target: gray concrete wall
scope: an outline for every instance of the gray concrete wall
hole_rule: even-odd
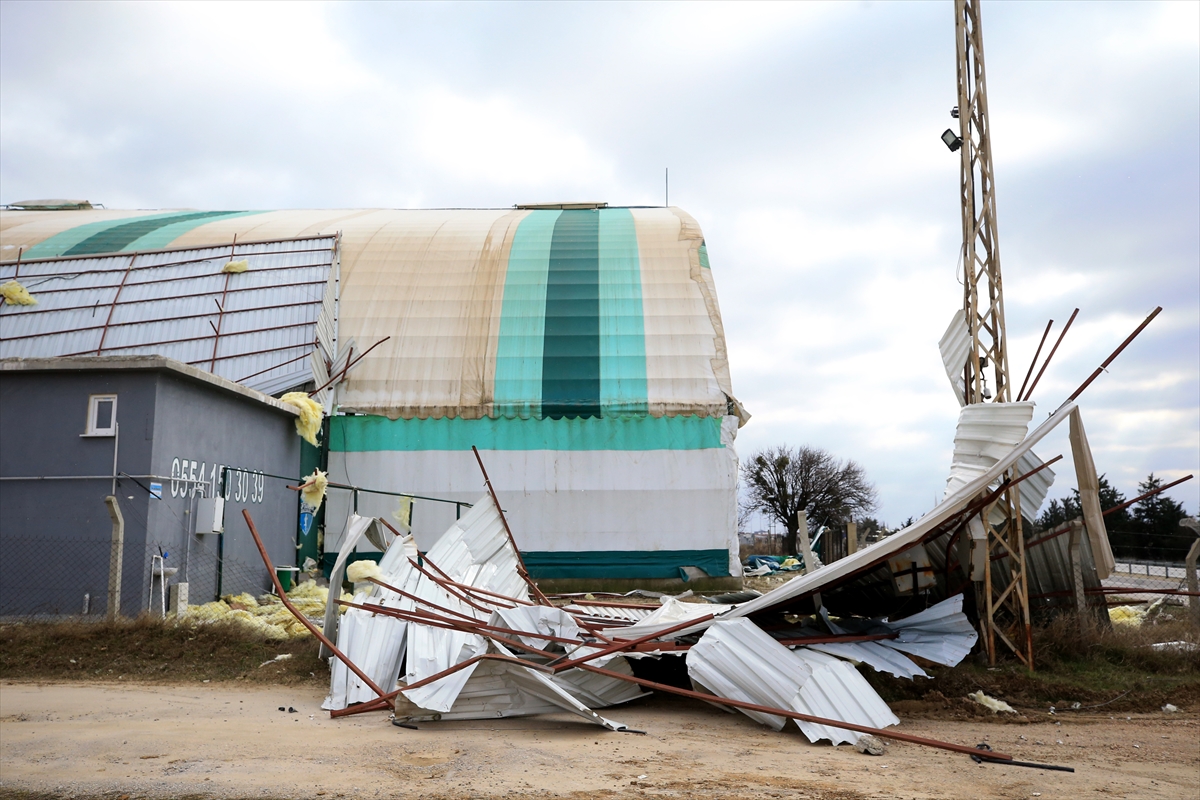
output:
[[[164,552],[166,566],[179,570],[167,584],[188,579],[192,604],[215,599],[219,574],[222,594],[266,591],[270,581],[240,512],[248,507],[275,563],[294,564],[298,498],[281,480],[262,477],[261,472],[296,477],[301,450],[291,414],[168,370],[10,371],[0,374],[0,476],[111,475],[114,438],[83,438],[89,394],[117,393],[117,420],[120,426],[118,472],[167,478],[120,479],[116,493],[126,522],[121,612],[131,616],[160,603],[157,584],[151,597],[151,556]],[[0,615],[79,614],[89,592],[93,616],[105,613],[111,524],[102,499],[111,492],[111,481],[0,481]],[[220,535],[195,533],[198,504],[213,496],[213,487],[169,480],[183,475],[219,479],[221,465],[230,467],[223,561],[219,562]],[[150,496],[154,483],[162,483],[161,500]]]
[[[2,373],[0,381],[0,476],[12,477],[112,475],[114,445],[119,443],[118,470],[136,475],[148,472],[151,456],[157,378],[153,372],[123,372]],[[111,480],[0,481],[0,614],[80,614],[87,592],[92,615],[106,612],[111,523],[103,499],[112,492]],[[147,495],[130,481],[121,481],[116,492],[125,520],[126,553],[141,553],[145,546]],[[117,394],[118,437],[81,438],[86,428],[89,394]],[[136,613],[142,598],[138,590],[142,572],[137,559],[124,559],[122,612]]]
[[[248,509],[273,561],[278,565],[295,565],[298,524],[298,493],[285,488],[288,482],[264,474],[298,477],[301,441],[295,431],[294,417],[253,401],[211,390],[199,390],[192,381],[164,372],[158,382],[152,466],[155,474],[169,477],[205,479],[207,483],[198,488],[181,480],[163,482],[163,500],[151,502],[149,545],[171,553],[166,563],[180,570],[168,583],[188,579],[190,601],[195,604],[216,599],[218,579],[221,594],[263,593],[271,582],[241,512]],[[195,519],[200,505],[219,491],[222,467],[227,467],[224,542],[218,534],[196,532]],[[219,569],[218,554],[224,567]]]

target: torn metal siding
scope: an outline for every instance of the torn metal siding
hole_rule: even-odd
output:
[[[961,406],[965,404],[965,368],[970,354],[971,344],[970,332],[966,323],[965,310],[959,309],[955,313],[947,329],[939,342],[939,349],[947,375],[953,391]]]
[[[881,698],[852,665],[832,656],[805,648],[798,648],[794,653],[811,671],[811,678],[801,686],[790,707],[799,712],[878,728],[898,725],[900,721]],[[863,734],[848,730],[804,721],[796,722],[811,743],[827,738],[835,745],[843,743],[855,744]]]
[[[746,618],[713,623],[687,654],[687,670],[693,684],[716,696],[782,709],[792,708],[795,696],[812,674],[810,666]],[[788,720],[784,717],[746,709],[738,709],[754,720],[775,730],[782,730]]]
[[[163,355],[260,390],[282,391],[312,380],[309,359],[324,308],[336,240],[332,236],[203,248],[0,263],[0,281],[17,279],[37,297],[38,305],[0,308],[0,357],[40,358],[79,355]],[[231,274],[220,271],[229,260],[249,260],[247,272]]]
[[[716,696],[879,728],[897,724],[899,720],[852,665],[833,656],[803,648],[791,652],[747,619],[733,619],[712,624],[687,654],[688,674],[695,685]],[[812,742],[828,738],[835,744],[857,741],[861,734],[846,730],[797,720],[799,727]],[[750,709],[738,709],[754,720],[777,730],[782,730],[788,720],[784,717]]]
[[[740,605],[723,615],[724,619],[752,615],[769,609],[786,607],[792,602],[830,587],[838,586],[927,538],[937,536],[946,523],[961,519],[962,514],[981,493],[994,483],[1026,452],[1069,417],[1076,404],[1068,401],[982,474],[959,487],[913,525],[866,548],[806,575],[798,576],[761,597]],[[709,623],[698,623],[695,627],[679,632],[679,636],[704,630]]]

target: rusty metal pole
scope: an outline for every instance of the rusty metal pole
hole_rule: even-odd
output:
[[[243,509],[242,513],[281,601],[286,608],[320,641],[357,676],[382,699],[386,694],[381,688],[330,641],[318,628],[293,606],[282,586],[274,569],[273,564],[250,516],[248,509]]]

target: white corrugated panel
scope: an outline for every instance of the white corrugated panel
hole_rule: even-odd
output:
[[[870,727],[881,728],[899,724],[899,720],[882,699],[853,666],[833,656],[800,647],[794,654],[811,670],[811,678],[801,686],[790,707],[799,712]],[[863,734],[850,730],[797,720],[797,724],[812,743],[827,738],[835,745],[843,743],[856,743]]]
[[[971,343],[970,332],[966,323],[964,309],[959,309],[954,315],[945,333],[939,342],[939,349],[950,384],[960,405],[965,405],[964,372],[970,352]]]
[[[955,666],[965,658],[979,637],[967,617],[962,612],[963,595],[957,594],[923,611],[901,620],[885,623],[898,634],[898,639],[884,640],[880,644],[947,666]]]
[[[866,641],[864,642],[841,642],[806,645],[805,648],[825,653],[854,662],[867,664],[877,671],[888,673],[901,678],[930,677],[915,662],[892,649],[884,646],[879,641]]]
[[[0,281],[18,279],[38,300],[37,306],[0,306],[0,357],[42,358],[76,355],[163,355],[270,394],[311,381],[310,359],[329,281],[335,238],[321,237],[215,247],[0,263]],[[249,261],[249,271],[229,275],[220,270],[230,259]]]
[[[746,619],[734,619],[711,624],[697,643],[687,652],[686,661],[690,680],[703,690],[720,697],[781,709],[791,709],[798,692],[813,674],[810,665]],[[747,709],[737,709],[761,724],[781,731],[788,718]]]
[[[1035,519],[1048,493],[1054,482],[1056,475],[1052,468],[1046,467],[1039,472],[1024,480],[1019,485],[1019,495],[1022,515],[1031,520]],[[1043,464],[1042,460],[1030,450],[1020,458],[1017,465],[1017,471],[1021,474],[1027,474]]]
[[[590,708],[599,708],[622,704],[649,695],[636,684],[581,669],[575,668],[550,676],[554,683]],[[601,664],[599,659],[594,664],[610,671],[632,676],[633,672],[627,658],[618,657]]]
[[[803,648],[791,652],[745,618],[713,623],[687,654],[688,673],[694,684],[717,696],[877,728],[898,724],[899,720],[853,666],[835,657]],[[810,741],[829,739],[835,744],[856,742],[861,735],[855,732],[808,722],[796,721]],[[737,709],[760,723],[781,731],[788,718],[747,709]]]
[[[625,730],[626,726],[597,714],[578,700],[573,695],[541,672],[515,663],[485,659],[455,674],[470,673],[470,678],[463,682],[452,708],[430,714],[430,707],[417,697],[424,687],[413,690],[402,690],[401,694],[416,704],[416,709],[396,708],[397,717],[405,714],[414,720],[431,719],[481,719],[564,711],[574,714],[587,721],[615,731]],[[500,655],[513,656],[503,646],[492,642]],[[456,676],[449,676],[429,686],[434,686]]]
[[[989,403],[968,405],[961,409],[954,444],[953,459],[944,497],[948,498],[961,488],[989,471],[992,466],[1024,438],[1034,411],[1034,403],[1028,401],[1015,403]]]
[[[980,492],[993,483],[1025,453],[1068,417],[1076,406],[1072,401],[1062,405],[1045,421],[1005,454],[988,471],[959,488],[911,526],[807,575],[800,575],[762,596],[742,604],[727,612],[726,617],[744,617],[772,608],[832,585],[837,585],[863,568],[895,554],[901,553],[920,541],[935,528],[957,514],[974,500]],[[711,623],[700,623],[676,634],[682,636],[702,630]]]
[[[517,558],[509,542],[502,521],[489,495],[484,496],[434,544],[424,558],[458,582],[528,603],[528,587],[517,571]],[[405,684],[415,683],[488,651],[488,640],[479,635],[409,622],[399,642],[407,647]],[[415,556],[415,547],[410,536],[394,540],[381,561],[382,581],[444,610],[485,621],[493,614],[469,605],[415,568],[409,559]],[[397,619],[353,609],[345,615],[355,614],[356,626],[346,634],[350,659],[373,678],[391,671],[393,662],[397,670],[405,649],[393,658],[392,643],[397,641]],[[410,692],[409,699],[426,709],[440,713],[449,711],[477,668],[477,664]],[[331,691],[325,708],[340,708],[339,702],[352,703],[370,699],[374,695],[354,676],[339,672],[347,687],[344,692],[331,680]],[[369,593],[356,596],[355,602],[411,610],[418,607],[416,601],[377,585]],[[360,517],[351,517],[350,533],[338,558],[341,564],[367,528]],[[446,615],[427,604],[420,609]],[[339,649],[344,631],[338,630]]]

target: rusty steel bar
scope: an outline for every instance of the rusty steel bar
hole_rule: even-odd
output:
[[[1182,478],[1138,496],[1131,500],[1103,511],[1101,516],[1106,516],[1126,508],[1140,501],[1165,491],[1193,478],[1192,473]],[[1053,531],[1026,544],[1027,548],[1039,545],[1045,542],[1062,535],[1070,530],[1069,525]]]
[[[1108,509],[1103,512],[1103,516],[1122,510],[1145,499],[1163,492],[1193,478],[1194,474],[1189,475],[1142,494],[1117,506]]]
[[[654,611],[658,606],[643,604],[616,602],[606,602],[595,600],[590,601],[586,600],[574,600],[569,604],[584,606],[593,606],[647,610]]]
[[[1072,395],[1068,397],[1066,402],[1074,401],[1111,363],[1149,324],[1163,309],[1159,306],[1143,321],[1091,375]]]
[[[112,304],[110,304],[108,315],[102,329],[100,340],[95,354],[100,356],[115,310],[115,303],[119,298],[126,284],[133,265],[136,260],[137,256],[133,255],[130,259],[122,276],[121,282],[118,288]],[[29,338],[25,336],[19,337],[9,337],[17,339]]]
[[[448,614],[468,620],[473,623],[479,621],[467,614],[450,609],[406,591],[393,586],[373,577],[368,577],[367,580],[377,585],[394,592],[419,604],[431,607]]]
[[[370,688],[382,699],[386,693],[375,682],[360,669],[325,636],[323,632],[294,607],[282,587],[266,549],[256,529],[248,509],[243,509],[242,513],[282,603],[320,641]]]
[[[345,716],[382,709],[389,702],[404,691],[418,688],[438,680],[483,660],[497,660],[517,664],[541,672],[547,672],[546,667],[513,657],[496,654],[482,654],[466,660],[428,677],[388,693],[374,700],[368,701],[362,704],[338,710],[330,710],[331,717]]]
[[[310,353],[302,353],[302,354],[283,362],[268,367],[250,375],[240,378],[235,382],[240,383],[272,370],[295,362],[303,359],[309,357]]]
[[[684,689],[584,664],[581,669],[640,685],[644,687],[695,699],[792,719],[873,735],[879,737],[971,755],[980,753],[975,747],[950,743],[924,737],[805,714],[786,709],[780,709]],[[993,751],[988,753],[989,758],[1004,761],[1011,761],[1013,756]]]
[[[532,590],[542,605],[550,606],[554,605],[545,596],[531,579],[525,566],[521,552],[516,543],[510,527],[476,446],[472,444],[472,449],[482,473],[488,490],[503,524],[508,539],[516,557],[519,574]]]
[[[1053,319],[1050,319],[1043,334],[1021,387],[1015,398],[1019,401],[1024,393],[1027,384],[1037,363],[1038,358],[1054,322]]]
[[[342,378],[344,379],[349,370],[365,357],[372,349],[389,340],[392,336],[387,336],[374,344],[356,358],[352,360],[348,360],[346,365],[341,374]],[[324,384],[311,392],[310,395],[322,390],[335,382],[338,378],[332,377]]]
[[[1019,396],[1017,400],[1028,400],[1031,396],[1041,378],[1074,320],[1079,312],[1079,308],[1076,308],[1071,315],[1047,357],[1028,391],[1023,397]]]
[[[557,660],[548,664],[557,672],[574,667],[597,658],[624,650],[651,640],[660,638],[675,632],[713,619],[714,614],[708,614],[701,617],[684,621],[659,631],[630,640],[617,641],[591,654],[566,661]]]
[[[1179,589],[1159,589],[1136,587],[1100,587],[1098,588],[1085,588],[1085,594],[1099,595],[1108,594],[1159,594],[1181,596],[1200,596],[1200,592],[1195,592]],[[1043,593],[1029,596],[1036,598],[1046,598],[1062,596],[1070,596],[1074,594],[1074,589]]]
[[[496,627],[482,623],[471,625],[427,612],[409,611],[368,604],[364,605],[338,599],[338,604],[404,620],[419,624],[426,624],[431,626],[484,636],[499,642],[533,653],[547,657],[553,657],[557,654],[537,648],[497,634],[502,633],[526,636],[577,645],[579,641],[537,633]]]
[[[484,613],[491,614],[494,609],[486,608],[465,597],[459,592],[443,586],[443,588],[447,593],[479,611]],[[408,562],[423,575],[438,584],[441,585],[435,576],[431,575],[416,561],[409,557]],[[482,601],[489,602],[494,605],[503,605],[497,601]],[[515,608],[515,605],[508,605],[505,607]]]
[[[425,554],[423,561],[443,576],[442,582],[456,587],[473,594],[479,594],[499,598],[505,601],[521,605],[531,606],[536,605],[530,601],[512,597],[496,592],[475,587],[455,581]],[[483,598],[477,598],[484,602],[491,602]]]

